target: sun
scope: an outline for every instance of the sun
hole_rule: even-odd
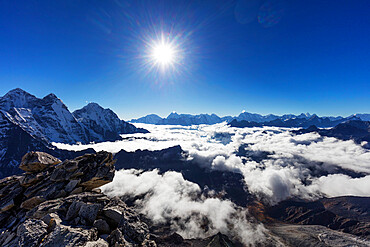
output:
[[[179,44],[175,43],[175,39],[171,40],[163,35],[157,40],[153,40],[149,43],[148,56],[148,61],[152,69],[155,67],[163,72],[171,68],[174,69],[180,63],[181,57],[181,53],[179,48]]]
[[[153,59],[155,63],[161,66],[167,66],[174,63],[175,58],[176,54],[175,53],[175,49],[170,45],[172,44],[159,43],[161,44],[157,44],[153,47],[152,54],[151,54]]]

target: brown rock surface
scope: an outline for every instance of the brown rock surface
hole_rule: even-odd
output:
[[[45,199],[39,196],[37,196],[30,198],[23,202],[22,203],[20,206],[21,208],[30,210],[31,209],[32,209],[41,203],[45,201]]]
[[[38,172],[44,170],[46,167],[55,165],[62,162],[60,160],[54,157],[53,156],[43,152],[29,152],[23,156],[21,163],[19,167],[21,169],[27,172]]]

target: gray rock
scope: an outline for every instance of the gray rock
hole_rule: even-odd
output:
[[[123,217],[123,210],[117,207],[111,207],[109,208],[104,208],[102,212],[104,216],[105,216],[112,227],[113,228],[117,227]]]
[[[70,180],[68,184],[66,185],[65,190],[67,192],[72,192],[75,187],[79,184],[80,180]]]
[[[157,244],[154,242],[156,241],[145,239],[142,244],[143,247],[157,247]],[[206,246],[208,247],[208,245]]]
[[[111,233],[107,238],[107,240],[111,247],[112,246],[125,246],[123,247],[129,246],[133,246],[128,242],[127,242],[122,233],[119,229],[116,229],[111,232]]]
[[[78,215],[83,219],[90,225],[93,223],[96,218],[101,207],[97,204],[83,204],[80,208]]]
[[[7,245],[16,235],[16,234],[8,230],[4,231],[3,231],[0,236],[0,242],[2,245],[3,246]]]
[[[56,214],[54,213],[50,213],[46,215],[42,218],[42,220],[43,222],[48,225],[48,231],[50,231],[54,229],[57,225],[60,225],[61,221],[60,217]]]
[[[57,200],[49,200],[42,203],[27,213],[27,216],[30,217],[34,218],[41,219],[45,216],[50,213],[57,213],[57,214],[61,213],[65,213],[66,210],[64,202],[56,199]]]
[[[47,236],[44,240],[42,246],[48,246],[46,247],[57,246],[64,246],[68,247],[77,246],[85,246],[86,243],[90,241],[95,241],[98,239],[97,234],[97,230],[94,228],[90,229],[86,229],[77,227],[72,227],[64,225],[57,225]]]
[[[21,186],[26,187],[28,187],[35,183],[39,181],[43,178],[43,174],[36,174],[32,173],[30,174],[26,174],[20,178],[19,183],[20,181]]]
[[[110,228],[108,224],[105,220],[101,219],[99,219],[94,221],[93,226],[97,228],[100,235],[101,234],[109,234],[110,232]]]
[[[118,227],[122,230],[121,231],[125,233],[125,236],[127,236],[133,241],[142,243],[147,237],[149,232],[148,227],[144,222],[142,222],[136,213],[129,209],[124,210],[124,217],[120,222]]]
[[[47,233],[47,226],[43,221],[35,219],[27,219],[25,222],[20,225],[17,229],[17,235],[19,238],[18,246],[28,246],[30,247],[35,246],[39,246],[40,243],[43,238]]]
[[[1,199],[0,202],[0,212],[4,212],[9,210],[13,208],[15,205],[14,199],[22,195],[23,189],[18,182],[17,184],[14,184],[6,190],[5,189],[6,193]]]
[[[77,201],[73,201],[71,205],[69,206],[66,216],[66,220],[70,220],[78,216],[79,212],[80,209],[83,204],[84,206],[84,203],[82,202]]]
[[[98,239],[97,241],[91,241],[86,243],[85,247],[109,247],[109,245],[106,241],[102,239]]]
[[[61,162],[60,160],[54,157],[53,156],[43,152],[30,152],[23,156],[20,166],[19,167],[19,168],[25,171],[32,172],[37,172],[41,171],[50,166],[53,166]]]
[[[7,201],[2,204],[1,204],[0,208],[0,212],[4,212],[9,210],[14,207],[15,203],[14,205],[14,201],[15,200],[11,199]]]
[[[71,173],[72,172],[73,172],[79,168],[78,163],[79,162],[72,160],[73,161],[66,160],[68,161],[63,162],[62,166],[63,164],[63,166],[66,171]]]
[[[56,167],[58,168],[54,170],[50,177],[50,180],[53,181],[57,182],[62,181],[68,180],[68,172],[62,168],[58,167]]]

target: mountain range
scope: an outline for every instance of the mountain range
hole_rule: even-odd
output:
[[[105,109],[95,103],[91,103],[81,109],[71,113],[63,102],[53,94],[50,94],[41,99],[34,96],[21,89],[17,88],[9,92],[0,98],[0,109],[6,117],[12,122],[16,124],[33,137],[49,142],[70,143],[68,144],[81,143],[85,144],[92,142],[112,141],[120,139],[119,134],[129,133],[148,132],[145,130],[136,128],[135,126],[119,119],[117,115],[109,109]]]
[[[133,125],[122,120],[110,109],[105,109],[95,103],[91,103],[81,109],[71,113],[63,102],[53,94],[50,94],[41,99],[36,97],[21,89],[17,88],[9,92],[0,98],[0,177],[19,172],[18,165],[23,154],[33,150],[44,151],[52,154],[61,159],[72,158],[87,152],[95,152],[92,150],[85,150],[85,152],[78,152],[59,150],[52,145],[53,142],[68,143],[72,144],[109,141],[113,141],[122,139],[120,134],[131,133],[148,133],[145,129],[137,128]]]
[[[315,114],[303,113],[298,115],[290,114],[281,115],[281,116],[271,114],[267,115],[256,114],[243,111],[242,113],[235,117],[229,116],[220,117],[215,114],[201,114],[197,115],[185,114],[180,114],[173,112],[165,118],[162,118],[154,113],[137,119],[133,119],[129,122],[136,123],[140,123],[162,125],[181,125],[185,126],[203,124],[215,124],[227,121],[229,123],[235,120],[239,122],[244,121],[251,122],[253,126],[257,126],[268,125],[280,127],[295,127],[300,126],[300,122],[307,121],[307,127],[313,124],[316,124],[321,127],[332,127],[340,123],[350,120],[355,120],[370,121],[370,114],[356,114],[346,117],[339,116],[335,117],[331,116],[327,117],[320,117]],[[308,123],[312,122],[312,124]]]
[[[242,120],[239,121],[235,119],[228,124],[232,127],[260,127],[264,126],[285,127],[307,127],[311,126],[322,127],[324,128],[337,126],[338,124],[343,123],[349,121],[361,121],[361,119],[355,116],[351,116],[346,118],[340,118],[332,121],[329,117],[319,117],[315,114],[308,118],[303,118],[297,117],[284,120],[280,118],[274,120],[263,122],[258,122]]]
[[[308,133],[315,132],[321,135],[321,136],[334,137],[338,139],[345,140],[352,140],[357,143],[362,145],[362,147],[370,149],[370,121],[351,120],[346,122],[338,124],[338,125],[332,128],[326,128],[322,129],[318,128],[314,125],[312,125],[307,128],[303,128],[296,130],[291,131],[296,134],[303,134]]]

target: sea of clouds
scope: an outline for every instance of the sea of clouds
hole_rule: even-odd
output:
[[[171,171],[161,174],[156,170],[143,172],[134,169],[116,171],[113,182],[103,186],[101,190],[109,196],[130,197],[140,197],[135,202],[139,211],[158,225],[163,224],[169,224],[172,230],[185,238],[202,238],[217,234],[219,232],[234,238],[243,243],[254,245],[258,243],[262,244],[267,242],[272,241],[263,224],[253,221],[249,215],[248,211],[244,208],[239,207],[230,201],[212,197],[205,197],[202,193],[201,188],[196,184],[185,180],[181,173]]]
[[[135,124],[139,127],[148,129],[151,133],[124,135],[121,141],[84,145],[53,144],[59,148],[73,150],[81,150],[87,148],[93,148],[97,151],[105,150],[115,153],[121,150],[132,151],[140,149],[159,150],[180,144],[184,151],[188,152],[188,158],[205,168],[240,173],[243,177],[249,191],[261,200],[272,205],[289,198],[296,198],[312,200],[322,197],[330,197],[350,195],[359,196],[370,196],[370,151],[352,141],[344,141],[328,137],[322,137],[316,133],[296,135],[291,132],[292,129],[274,127],[254,128],[232,128],[223,123],[214,125],[180,126]],[[171,221],[171,226],[185,237],[198,237],[205,233],[201,225],[202,217],[206,217],[210,223],[209,233],[220,231],[233,236],[237,235],[244,243],[246,239],[262,239],[265,230],[262,225],[250,222],[247,218],[248,212],[243,212],[230,201],[201,196],[201,189],[198,185],[185,180],[180,173],[172,172],[161,174],[156,171],[121,170],[116,173],[114,181],[102,188],[108,195],[133,196],[144,195],[143,199],[137,202],[143,213],[156,222]],[[239,231],[236,227],[244,227],[247,231]],[[246,236],[235,232],[246,232]]]

